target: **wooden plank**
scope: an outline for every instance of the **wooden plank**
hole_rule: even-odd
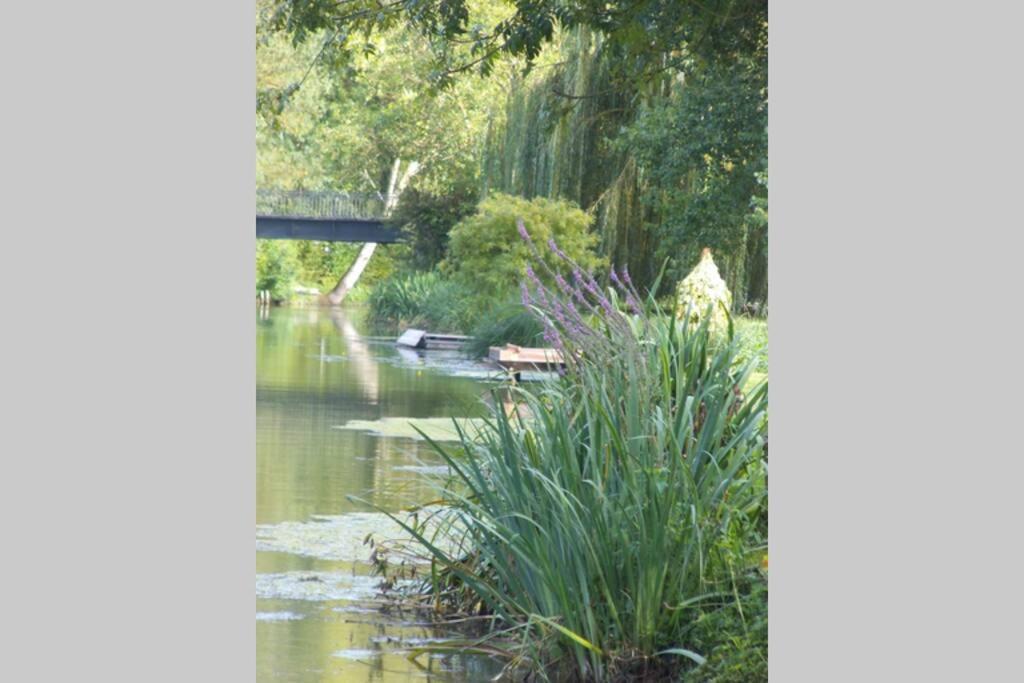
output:
[[[470,339],[470,337],[465,335],[435,333],[427,332],[426,335],[428,340],[449,341],[455,341],[464,342]]]
[[[519,372],[533,370],[554,370],[565,365],[560,352],[555,349],[545,348],[520,347],[516,345],[509,344],[503,347],[490,347],[488,357],[503,368],[513,372]]]
[[[416,348],[423,348],[425,340],[426,332],[422,330],[412,329],[408,329],[398,338],[396,342],[398,345]]]
[[[429,331],[425,336],[425,345],[427,349],[460,349],[470,338],[464,335],[429,333]]]

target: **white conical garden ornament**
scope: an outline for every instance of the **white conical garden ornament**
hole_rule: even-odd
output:
[[[724,331],[728,325],[728,313],[732,304],[732,295],[721,276],[708,248],[704,248],[699,263],[678,285],[677,295],[676,318],[681,319],[688,314],[692,323],[699,323],[707,311],[709,306],[712,306],[712,318],[709,326],[716,331]]]

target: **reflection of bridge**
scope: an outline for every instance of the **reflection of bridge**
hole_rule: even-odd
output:
[[[385,201],[373,194],[322,192],[257,190],[256,206],[256,237],[267,239],[312,240],[338,242],[391,243],[401,239],[401,231],[385,222]]]

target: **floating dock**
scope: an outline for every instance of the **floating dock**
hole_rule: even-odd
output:
[[[433,350],[442,349],[459,349],[469,340],[469,336],[449,334],[433,333],[415,329],[407,329],[395,342],[400,346],[412,348]]]
[[[565,366],[561,353],[555,349],[522,347],[510,343],[502,347],[490,347],[488,358],[505,370],[518,376],[522,371],[555,371]]]

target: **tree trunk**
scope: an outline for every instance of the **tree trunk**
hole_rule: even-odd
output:
[[[329,303],[336,306],[341,304],[349,291],[354,288],[370,260],[378,243],[365,243],[361,249],[355,261],[336,286],[327,296]],[[400,179],[398,173],[400,169],[401,159],[395,159],[390,176],[387,194],[384,200],[384,219],[389,218],[397,204],[399,198],[412,176],[416,174],[421,167],[419,162],[412,161]]]
[[[344,299],[349,291],[355,286],[370,260],[378,244],[370,242],[363,245],[355,261],[336,286],[327,296],[329,302],[333,305],[339,305]]]

